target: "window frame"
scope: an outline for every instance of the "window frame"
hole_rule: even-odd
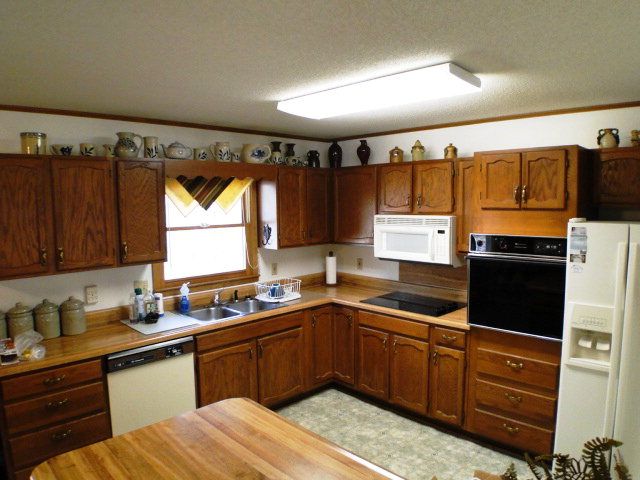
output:
[[[154,291],[163,293],[167,295],[177,295],[182,284],[189,281],[190,291],[200,291],[223,287],[240,283],[249,283],[257,281],[259,276],[258,254],[257,215],[257,191],[255,180],[242,196],[243,208],[243,218],[247,251],[246,269],[209,275],[190,277],[168,280],[164,278],[164,262],[152,263],[152,276]],[[170,229],[165,227],[165,236]]]

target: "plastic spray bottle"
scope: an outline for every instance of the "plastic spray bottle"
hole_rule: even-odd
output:
[[[189,312],[190,308],[190,303],[188,297],[189,293],[188,282],[181,285],[180,291],[181,297],[179,305],[179,313],[185,313]]]

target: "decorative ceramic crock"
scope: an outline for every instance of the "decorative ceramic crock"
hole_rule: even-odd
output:
[[[416,141],[411,150],[412,157],[412,161],[417,161],[424,160],[425,147],[424,149],[424,147],[419,140],[416,140]]]
[[[47,137],[45,133],[37,132],[21,132],[21,145],[23,154],[47,154]]]
[[[86,330],[86,323],[84,307],[84,303],[72,296],[60,305],[62,331],[63,335],[75,335],[84,333]]]
[[[271,141],[271,155],[269,161],[270,164],[279,165],[284,163],[284,158],[280,149],[280,146],[282,142],[278,141]]]
[[[143,143],[143,138],[139,135],[132,132],[117,132],[118,140],[115,145],[115,156],[122,158],[136,158]],[[140,143],[135,143],[135,138],[139,139]]]
[[[7,312],[8,326],[9,336],[15,340],[15,338],[18,334],[35,329],[34,328],[34,322],[32,313],[32,309],[31,309],[19,301],[16,305]]]
[[[232,160],[229,142],[217,142],[213,145],[210,145],[210,149],[213,154],[213,160],[220,162],[229,162]]]
[[[617,128],[606,128],[600,130],[597,138],[597,142],[600,148],[613,148],[618,147],[620,139],[618,134],[619,132]]]
[[[242,161],[249,163],[263,163],[269,159],[271,154],[271,150],[268,145],[260,144],[244,144],[243,146],[241,155]]]
[[[158,137],[152,136],[144,136],[144,158],[157,158],[159,150],[158,145],[159,147]]]
[[[61,333],[58,306],[45,298],[42,303],[38,304],[34,309],[35,321],[35,330],[42,335],[44,339],[54,338],[59,337]]]
[[[451,142],[444,150],[444,158],[447,159],[453,159],[457,158],[457,149]]]
[[[403,150],[397,146],[395,147],[389,151],[390,158],[390,162],[393,163],[399,163],[403,162]]]

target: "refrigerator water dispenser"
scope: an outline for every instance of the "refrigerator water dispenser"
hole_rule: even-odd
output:
[[[611,354],[611,345],[613,326],[613,307],[574,303],[570,303],[571,310],[570,349],[570,360],[586,360],[595,362],[601,366],[609,366]]]

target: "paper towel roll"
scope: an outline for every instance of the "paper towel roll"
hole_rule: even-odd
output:
[[[330,255],[325,258],[326,262],[326,285],[336,285],[337,281],[337,257],[333,256],[333,252],[330,252]]]

